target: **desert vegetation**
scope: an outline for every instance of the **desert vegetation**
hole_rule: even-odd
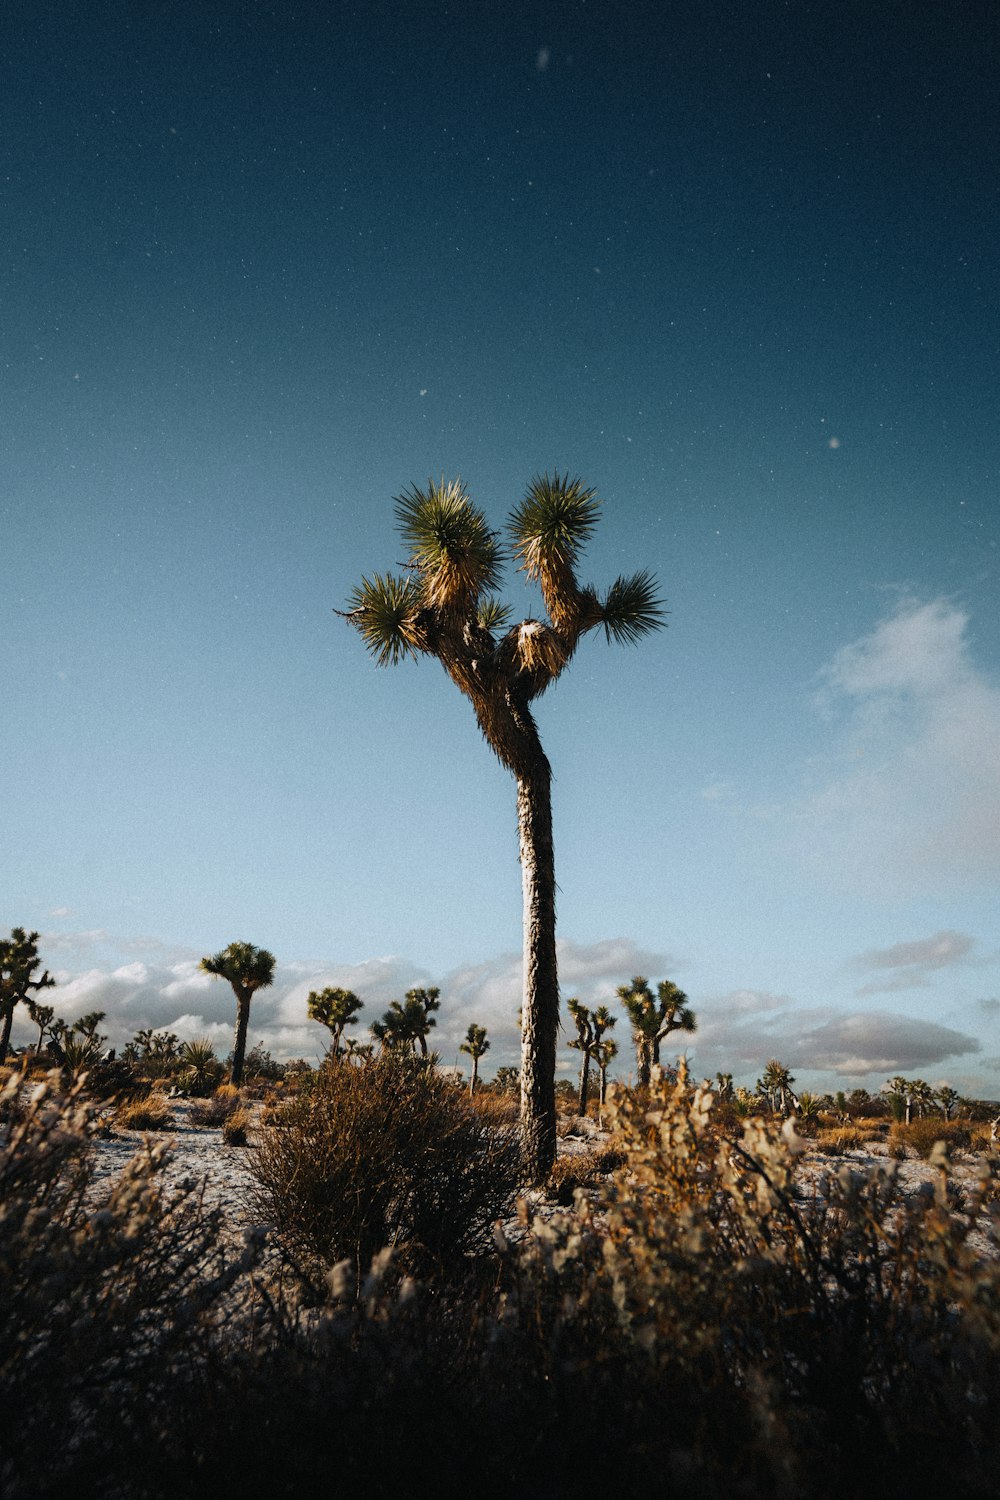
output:
[[[476,1431],[479,1493],[578,1493],[580,1431],[615,1433],[588,1448],[587,1487],[661,1494],[838,1496],[871,1492],[899,1498],[941,1487],[965,1495],[991,1495],[1000,1451],[1000,1262],[973,1247],[974,1234],[997,1232],[997,1156],[981,1154],[973,1189],[955,1193],[948,1153],[932,1154],[928,1190],[906,1195],[892,1160],[864,1172],[836,1162],[817,1179],[799,1176],[806,1143],[779,1114],[725,1125],[715,1091],[654,1071],[648,1091],[608,1090],[609,1139],[566,1166],[548,1199],[524,1198],[511,1211],[521,1165],[487,1108],[409,1050],[392,1049],[359,1064],[328,1059],[283,1126],[257,1130],[254,1195],[274,1231],[237,1236],[195,1186],[166,1187],[167,1144],[147,1145],[113,1184],[95,1184],[93,1146],[101,1107],[54,1074],[26,1094],[17,1074],[7,1083],[0,1150],[0,1483],[11,1500],[72,1494],[184,1499],[224,1490],[255,1496],[298,1496],[319,1472],[332,1495],[412,1494],[414,1453],[432,1454],[437,1493],[466,1492],[469,1458],[455,1434]]]
[[[371,1046],[346,1035],[364,1007],[360,996],[338,989],[309,992],[308,1013],[330,1036],[321,1065],[276,1062],[260,1044],[247,1048],[248,980],[238,1001],[234,1054],[219,1060],[207,1038],[184,1041],[168,1029],[141,1029],[115,1056],[96,1010],[64,1023],[37,1006],[38,1037],[0,1073],[0,1489],[15,1500],[75,1495],[183,1500],[226,1486],[250,1495],[295,1496],[323,1471],[334,1494],[412,1493],[412,1453],[433,1451],[437,1489],[454,1493],[468,1481],[455,1432],[477,1432],[481,1491],[577,1492],[580,1431],[615,1431],[588,1461],[588,1485],[663,1493],[838,1496],[866,1492],[872,1474],[890,1498],[945,1485],[966,1495],[990,1494],[1000,1449],[1000,1164],[987,1109],[943,1086],[892,1076],[879,1094],[798,1092],[789,1067],[771,1057],[752,1088],[725,1072],[696,1086],[683,1059],[660,1063],[661,1043],[696,1026],[687,998],[672,982],[636,978],[616,991],[634,1035],[636,1087],[608,1083],[613,1006],[566,1002],[582,1076],[553,1084],[558,1154],[541,1184],[523,1140],[519,1070],[502,1064],[485,1084],[477,1070],[490,1045],[485,1027],[472,1022],[460,1049],[472,1065],[469,1087],[428,1046],[446,1002],[437,988],[410,990],[371,1025]],[[243,1186],[237,1216],[196,1179],[170,1173],[178,1124],[212,1138]],[[96,1169],[102,1148],[129,1133],[136,1153],[110,1177]],[[351,1441],[329,1419],[330,1410],[349,1413]],[[258,975],[273,973],[273,957],[255,949]],[[589,1098],[592,1067],[601,1074],[600,1101]]]

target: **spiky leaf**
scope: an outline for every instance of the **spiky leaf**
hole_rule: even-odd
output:
[[[514,550],[522,568],[530,578],[539,578],[546,569],[572,568],[597,524],[601,503],[594,490],[586,487],[577,479],[571,479],[556,472],[553,476],[536,476],[529,486],[524,499],[511,514],[508,525],[514,541]]]
[[[410,579],[375,573],[371,579],[366,578],[351,592],[348,617],[361,634],[368,649],[379,665],[396,664],[403,656],[416,654],[413,632],[413,618],[420,601],[420,588]]]
[[[501,631],[505,629],[512,615],[512,610],[510,606],[502,602],[495,596],[489,596],[480,602],[478,613],[478,624],[483,628],[493,632]]]
[[[646,634],[662,627],[665,623],[666,611],[658,594],[655,576],[646,569],[630,577],[620,576],[611,587],[603,604],[602,619],[608,640],[614,638],[618,643],[632,644]]]
[[[409,551],[409,562],[420,575],[425,602],[431,606],[452,607],[472,604],[485,591],[498,587],[502,579],[502,556],[497,534],[489,527],[482,511],[473,503],[461,481],[429,481],[425,491],[413,486],[395,501],[398,526]]]

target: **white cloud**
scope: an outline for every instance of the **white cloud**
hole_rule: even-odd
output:
[[[830,1087],[848,1079],[878,1087],[892,1072],[926,1073],[951,1058],[975,1056],[977,1071],[985,1067],[974,1033],[995,1031],[1000,1002],[983,999],[968,1007],[968,1031],[890,1012],[859,1012],[799,1007],[788,994],[740,988],[722,997],[693,1000],[699,1030],[673,1038],[677,1048],[689,1052],[698,1075],[727,1070],[750,1082],[759,1075],[769,1057],[778,1056],[801,1076],[803,1069],[814,1075],[814,1086]],[[273,986],[256,994],[251,1010],[250,1043],[260,1041],[277,1057],[319,1058],[327,1039],[324,1030],[306,1017],[308,991],[333,984],[352,989],[366,1002],[354,1034],[366,1039],[369,1023],[410,987],[438,984],[442,1001],[432,1042],[445,1066],[463,1062],[457,1051],[471,1021],[486,1026],[492,1043],[484,1073],[519,1060],[517,1014],[521,997],[521,954],[512,952],[441,975],[433,975],[401,957],[381,957],[354,966],[305,961],[278,965]],[[102,1029],[118,1048],[142,1027],[167,1028],[185,1039],[207,1036],[223,1057],[231,1048],[236,1005],[229,985],[199,972],[196,962],[166,945],[153,943],[146,953],[118,954],[128,960],[61,969],[47,999],[68,1022],[93,1009],[107,1012]],[[587,1004],[608,1003],[617,1014],[618,1076],[627,1077],[634,1067],[628,1024],[616,1002],[615,988],[637,972],[656,980],[679,969],[671,955],[646,950],[625,937],[585,945],[565,938],[558,943],[562,999],[576,993]],[[968,951],[963,933],[940,933],[864,955],[872,969],[888,975],[919,972],[921,964],[957,964]],[[572,1074],[578,1061],[568,1050],[565,1026],[560,1039],[559,1072]],[[15,1041],[26,1042],[35,1032],[26,1016],[18,1016]],[[984,1080],[974,1092],[994,1092],[994,1084]]]
[[[835,726],[831,749],[812,767],[812,791],[793,809],[810,863],[842,883],[874,895],[905,896],[948,883],[967,884],[1000,875],[1000,687],[973,662],[966,611],[941,598],[924,604],[907,598],[869,634],[839,651],[825,672],[820,705]]]
[[[774,1055],[791,1068],[857,1081],[878,1084],[894,1072],[921,1072],[950,1058],[980,1053],[981,1042],[965,1032],[917,1017],[882,1011],[844,1012],[834,1008],[797,1008],[788,998],[763,992],[738,991],[697,1006],[698,1029],[692,1038],[685,1037],[697,1074],[711,1076],[717,1071],[730,1071],[749,1080],[761,1073],[768,1059]]]
[[[856,964],[863,968],[889,971],[888,977],[871,979],[855,993],[863,995],[928,986],[933,974],[944,968],[960,965],[969,959],[975,941],[966,934],[945,930],[925,939],[898,943],[886,949],[871,950],[855,959]]]

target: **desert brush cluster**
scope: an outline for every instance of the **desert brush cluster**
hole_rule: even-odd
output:
[[[637,1485],[655,1495],[839,1496],[870,1492],[899,1497],[946,1485],[953,1494],[992,1494],[1000,1451],[1000,1261],[971,1242],[1000,1228],[997,1155],[978,1153],[974,1188],[957,1189],[947,1148],[934,1149],[926,1188],[906,1194],[892,1158],[867,1171],[839,1159],[808,1182],[799,1176],[806,1146],[793,1117],[736,1115],[715,1090],[654,1067],[648,1090],[610,1085],[605,1106],[608,1140],[545,1194],[522,1194],[516,1101],[485,1087],[475,1098],[418,1057],[395,1052],[354,1061],[333,1058],[266,1123],[251,1128],[251,1217],[262,1225],[238,1234],[195,1184],[165,1185],[169,1144],[148,1140],[111,1185],[93,1179],[94,1144],[106,1112],[80,1082],[64,1090],[57,1073],[29,1086],[14,1073],[0,1097],[0,1475],[5,1496],[193,1497],[220,1491],[295,1496],[321,1478],[329,1495],[417,1494],[430,1470],[438,1492],[577,1494],[585,1452],[587,1487]]]

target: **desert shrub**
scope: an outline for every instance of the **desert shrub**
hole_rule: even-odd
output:
[[[926,1160],[931,1156],[937,1142],[942,1142],[949,1153],[956,1150],[968,1150],[972,1144],[972,1134],[967,1124],[955,1121],[946,1121],[939,1117],[925,1116],[911,1121],[909,1125],[901,1122],[894,1123],[890,1135],[890,1142],[894,1145],[909,1147]]]
[[[169,1102],[162,1093],[153,1091],[142,1097],[135,1098],[120,1105],[114,1113],[114,1124],[117,1128],[125,1130],[154,1131],[173,1129],[173,1117]]]
[[[160,1186],[167,1153],[161,1144],[139,1152],[111,1187],[99,1191],[93,1179],[90,1145],[96,1126],[96,1112],[78,1085],[63,1095],[56,1074],[33,1090],[21,1119],[0,1126],[0,1482],[6,1500],[102,1493],[146,1495],[143,1471],[163,1419],[165,1384],[195,1377],[244,1298],[227,1305],[230,1291],[256,1258],[256,1251],[229,1258],[220,1239],[222,1213],[206,1211],[192,1186],[169,1193]]]
[[[282,1096],[270,1090],[265,1096],[262,1102],[259,1119],[262,1127],[281,1127],[291,1123],[295,1119],[297,1100],[294,1094]]]
[[[547,1193],[559,1203],[565,1205],[571,1204],[578,1189],[586,1190],[595,1188],[612,1172],[623,1165],[626,1160],[625,1154],[616,1148],[601,1146],[571,1155],[557,1156],[546,1186]]]
[[[491,1242],[493,1222],[508,1213],[522,1171],[517,1131],[492,1125],[446,1078],[407,1055],[386,1051],[358,1066],[346,1063],[325,1067],[311,1095],[295,1102],[286,1128],[261,1132],[250,1166],[254,1181],[250,1205],[261,1220],[274,1225],[279,1238],[308,1273],[315,1275],[346,1257],[364,1269],[383,1245],[401,1246],[401,1261],[411,1268],[455,1269],[465,1256],[484,1250]]]
[[[250,1122],[250,1111],[243,1106],[229,1111],[222,1125],[222,1139],[225,1145],[242,1147],[247,1145]]]
[[[193,1125],[203,1128],[221,1128],[232,1113],[240,1107],[240,1091],[231,1085],[223,1084],[216,1088],[212,1096],[207,1099],[194,1101],[189,1112],[189,1120]]]
[[[816,1150],[823,1155],[832,1156],[839,1156],[850,1150],[861,1150],[865,1145],[868,1137],[864,1131],[855,1126],[836,1126],[820,1129],[816,1141]]]
[[[512,1247],[520,1298],[535,1298],[529,1321],[550,1341],[548,1372],[586,1366],[590,1379],[598,1348],[604,1370],[617,1366],[619,1390],[656,1421],[645,1434],[645,1461],[667,1473],[682,1452],[690,1493],[715,1492],[725,1471],[739,1475],[746,1493],[865,1493],[864,1476],[892,1464],[895,1493],[948,1481],[950,1464],[962,1468],[966,1494],[988,1493],[991,1458],[969,1458],[966,1443],[999,1450],[992,1423],[1000,1413],[1000,1262],[975,1254],[968,1235],[983,1219],[998,1160],[983,1161],[978,1187],[963,1200],[951,1193],[944,1153],[933,1155],[938,1181],[907,1200],[890,1165],[863,1174],[841,1166],[807,1198],[795,1187],[796,1165],[804,1147],[791,1122],[748,1121],[737,1145],[713,1130],[711,1094],[683,1086],[654,1093],[647,1100],[615,1090],[610,1111],[629,1169],[598,1190],[596,1204],[578,1197],[574,1214],[537,1223],[522,1245]],[[616,1441],[628,1465],[630,1444],[643,1434],[616,1428]]]

